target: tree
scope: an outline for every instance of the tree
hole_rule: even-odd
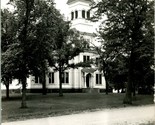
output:
[[[118,92],[119,93],[120,91],[118,90],[122,89],[122,93],[124,88],[125,88],[125,84],[127,81],[127,68],[125,64],[126,58],[124,56],[120,55],[120,56],[114,59],[113,61],[109,62],[110,67],[109,72],[109,76],[108,78],[110,79],[108,79],[110,82]]]
[[[15,0],[10,2],[15,8],[14,14],[15,20],[18,24],[16,28],[17,30],[15,36],[16,36],[15,43],[11,44],[4,55],[4,59],[3,59],[6,63],[7,72],[11,73],[14,76],[12,77],[20,80],[22,85],[22,102],[21,107],[23,108],[27,107],[26,102],[26,78],[30,75],[38,75],[42,77],[43,83],[43,94],[46,94],[46,82],[45,75],[47,74],[49,66],[56,66],[58,61],[59,65],[56,70],[60,71],[60,75],[67,68],[65,67],[76,66],[68,64],[68,60],[72,59],[75,56],[82,50],[81,42],[78,42],[81,40],[75,31],[69,29],[69,23],[64,21],[63,22],[63,18],[57,10],[56,10],[52,1],[25,0],[19,1],[20,0]],[[62,86],[62,82],[60,85]]]
[[[1,71],[2,75],[1,73],[2,80],[4,84],[6,87],[6,98],[9,98],[9,85],[12,81],[12,74],[9,72],[8,71],[6,65],[7,61],[6,63],[6,60],[2,60],[5,59],[3,58],[5,54],[4,54],[7,50],[11,44],[15,42],[16,34],[15,36],[16,32],[16,28],[15,28],[17,24],[16,23],[13,13],[8,11],[7,9],[3,9],[5,10],[1,10],[2,22],[1,28],[2,30],[1,29],[2,34],[1,39],[2,40],[1,45],[2,61],[1,66],[2,66]]]
[[[62,17],[58,10],[54,7],[54,3],[51,1],[46,1],[42,0],[38,1],[36,0],[34,3],[33,13],[31,14],[31,18],[33,21],[33,23],[31,23],[32,30],[32,34],[31,35],[33,38],[33,43],[34,44],[30,43],[31,45],[29,48],[29,50],[33,50],[33,55],[34,56],[30,55],[35,58],[35,61],[30,61],[31,62],[35,64],[31,64],[32,68],[34,72],[33,74],[37,76],[41,77],[42,81],[42,90],[43,95],[46,95],[47,91],[46,90],[46,76],[48,72],[48,59],[51,58],[51,52],[53,52],[53,48],[54,48],[53,44],[55,40],[55,33],[57,29],[57,22],[59,19],[60,17],[62,20]],[[37,61],[37,66],[36,64]],[[36,67],[33,66],[35,65]],[[35,35],[35,39],[34,37]],[[31,59],[33,60],[33,58]]]
[[[45,77],[45,70],[46,72],[48,66],[46,61],[49,57],[49,52],[51,52],[51,47],[53,40],[54,27],[56,25],[54,24],[56,21],[55,18],[53,19],[52,16],[53,15],[57,17],[60,15],[53,5],[53,2],[47,1],[30,0],[26,0],[18,1],[20,0],[15,0],[10,2],[12,3],[10,4],[14,5],[15,9],[13,13],[14,19],[13,21],[17,23],[16,27],[13,27],[17,30],[16,31],[11,37],[16,36],[14,43],[10,44],[6,51],[3,55],[3,61],[5,65],[5,70],[12,75],[13,78],[19,79],[20,82],[21,80],[22,88],[22,100],[21,107],[23,108],[27,107],[26,102],[26,78],[37,73],[40,75],[44,75]],[[54,22],[49,22],[52,18]],[[42,5],[44,6],[40,6],[40,4]],[[49,11],[52,10],[53,8],[53,11]],[[47,17],[50,16],[50,18]],[[5,43],[5,41],[2,42]],[[4,45],[3,48],[5,47]]]
[[[12,4],[17,8],[14,13],[18,16],[17,17],[19,23],[19,27],[18,40],[23,42],[20,43],[20,44],[23,50],[25,56],[24,59],[26,61],[28,69],[28,74],[29,74],[41,77],[42,81],[43,90],[42,92],[45,96],[46,92],[46,77],[45,77],[48,71],[48,58],[50,58],[50,52],[52,51],[54,38],[55,34],[56,26],[55,22],[56,23],[59,18],[62,18],[60,13],[59,12],[54,6],[54,5],[53,1],[49,1],[39,0],[41,1],[36,0],[32,1],[25,0],[21,1],[15,0],[10,4]]]
[[[110,68],[111,70],[110,65],[111,64],[109,64],[111,59],[110,59],[108,54],[104,53],[106,52],[101,48],[103,47],[100,47],[94,46],[96,51],[97,51],[97,52],[99,56],[98,60],[96,60],[96,63],[101,71],[103,71],[104,77],[105,77],[106,85],[106,91],[105,91],[108,96],[109,90],[109,86],[110,82],[109,78],[110,74],[109,76],[110,72]],[[101,65],[98,65],[99,64]]]
[[[49,66],[54,67],[54,70],[59,72],[59,96],[63,96],[62,85],[62,78],[64,71],[70,68],[74,68],[81,65],[70,63],[69,61],[71,60],[81,52],[85,51],[84,50],[84,46],[86,43],[86,41],[81,37],[79,32],[74,29],[70,29],[70,23],[65,21],[64,21],[60,18],[57,23],[57,28],[55,37],[54,50],[51,54],[51,58],[49,60]]]
[[[32,9],[34,4],[34,0],[25,0],[19,1],[20,0],[15,0],[11,2],[16,5],[15,6],[16,8],[14,13],[15,13],[18,24],[18,26],[17,28],[19,29],[17,33],[17,45],[13,46],[13,45],[10,47],[14,47],[10,49],[12,53],[13,51],[17,56],[17,52],[19,54],[18,58],[12,58],[12,64],[13,64],[16,66],[12,67],[16,69],[15,78],[19,79],[21,81],[22,87],[22,97],[21,108],[25,108],[27,107],[26,100],[26,84],[27,86],[26,80],[27,78],[30,73],[29,60],[30,56],[31,56],[29,52],[28,41],[30,41],[29,37],[29,30],[30,18],[30,14],[32,11]],[[12,57],[12,55],[9,56]]]
[[[143,64],[144,60],[142,61],[141,58],[146,57],[147,57],[149,63],[144,62],[147,64],[140,69],[145,69],[146,67],[150,68],[153,63],[152,64],[153,56],[153,8],[154,2],[150,0],[124,0],[114,1],[102,0],[96,4],[92,5],[92,9],[97,9],[94,16],[91,20],[97,20],[104,15],[106,15],[106,18],[102,23],[100,30],[100,36],[103,40],[102,43],[104,47],[105,52],[108,54],[111,59],[112,60],[116,58],[120,55],[122,55],[127,58],[125,63],[126,63],[128,71],[128,79],[126,91],[126,95],[123,102],[128,104],[132,104],[132,91],[133,85],[135,85],[134,81],[135,73],[137,62],[141,60]],[[148,50],[149,46],[151,48]]]

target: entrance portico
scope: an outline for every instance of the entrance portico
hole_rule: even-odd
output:
[[[97,70],[93,68],[84,68],[81,70],[83,73],[83,77],[84,75],[83,79],[84,83],[83,81],[84,85],[84,88],[93,88],[94,86],[94,82],[93,84],[94,78],[94,72]]]

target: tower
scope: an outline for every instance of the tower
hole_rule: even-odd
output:
[[[67,5],[68,3],[69,11],[69,20],[71,20],[72,26],[72,28],[76,28],[78,31],[83,32],[89,33],[93,33],[93,23],[87,20],[91,17],[92,13],[92,12],[89,11],[91,2],[93,1],[91,0],[68,0]]]

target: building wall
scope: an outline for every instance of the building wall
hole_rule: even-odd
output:
[[[64,89],[78,89],[87,88],[86,85],[86,76],[84,76],[84,74],[81,70],[84,68],[80,67],[76,69],[70,69],[65,72],[68,72],[69,74],[69,83],[64,84],[63,82],[62,87]],[[95,79],[96,73],[102,73],[97,70],[93,73],[91,73],[90,84],[90,88],[106,89],[105,88],[105,79],[103,74],[102,76],[102,84],[96,84],[96,77]],[[46,76],[46,85],[47,89],[59,89],[59,74],[58,72],[54,72],[54,83],[49,83],[48,76]],[[33,76],[29,76],[29,78],[27,78],[27,89],[40,89],[42,88],[42,84],[40,83],[35,83],[35,77]],[[80,53],[77,57],[76,55],[75,60],[72,60],[76,63],[84,61],[83,60],[83,56],[86,55],[91,57],[95,59],[98,56],[93,53],[86,52],[84,53]],[[20,90],[22,88],[20,83],[18,86],[18,80],[13,80],[12,84],[10,85],[10,89],[18,89]],[[3,90],[5,90],[6,89],[4,85],[2,85],[1,88]],[[50,68],[50,71],[53,72],[52,68]],[[94,67],[95,69],[95,66]]]

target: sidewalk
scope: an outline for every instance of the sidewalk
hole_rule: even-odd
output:
[[[144,123],[149,123],[147,122],[155,123],[155,105],[146,105],[148,106],[132,107],[123,108],[115,109],[106,109],[94,112],[86,112],[78,114],[68,115],[64,116],[52,117],[38,119],[34,119],[23,121],[12,122],[6,123],[2,123],[2,125],[138,125]]]

